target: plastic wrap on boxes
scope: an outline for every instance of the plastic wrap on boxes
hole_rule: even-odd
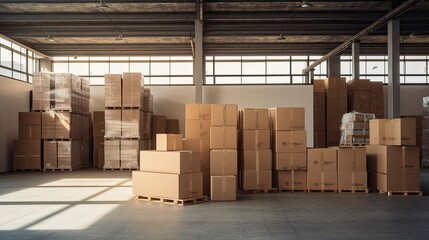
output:
[[[340,144],[344,145],[363,144],[369,144],[369,120],[375,119],[375,115],[371,113],[362,113],[353,111],[343,115],[342,119],[341,128],[340,126],[341,131]]]

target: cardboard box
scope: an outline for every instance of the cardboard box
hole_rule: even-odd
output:
[[[347,110],[347,100],[343,99],[333,98],[329,98],[331,99],[327,99],[326,106],[326,116],[330,116],[328,117],[335,116],[342,117],[345,112],[346,114]]]
[[[314,137],[314,147],[317,148],[325,148],[326,146],[326,132],[324,131],[314,131],[313,135]]]
[[[329,77],[325,79],[324,78],[325,88],[326,89],[338,89],[347,88],[346,79],[343,77]]]
[[[301,152],[306,152],[307,144],[307,140],[306,131],[274,131],[273,134],[273,152],[288,152],[292,153]]]
[[[338,157],[338,172],[365,172],[367,171],[366,160],[366,148],[364,147],[334,147],[337,151]]]
[[[341,123],[342,116],[328,116],[326,119],[326,130],[329,131],[339,131],[341,126],[342,122]]]
[[[282,130],[305,130],[305,109],[303,108],[270,108],[269,110],[270,116],[272,123],[272,129],[277,131]]]
[[[337,172],[337,149],[333,148],[314,148],[312,149],[308,149],[307,154],[307,163],[308,171],[311,172]]]
[[[185,123],[185,138],[188,139],[194,139],[209,140],[210,138],[210,120],[196,120],[192,119],[190,120],[186,120]]]
[[[167,117],[162,115],[152,115],[152,120],[151,118],[152,126],[152,136],[156,135],[158,133],[167,133]]]
[[[416,136],[415,119],[411,118],[400,118],[398,119],[380,119],[370,120],[370,144],[373,145],[416,145]]]
[[[210,142],[209,140],[189,139],[183,139],[183,149],[186,150],[199,153],[201,161],[201,168],[204,169],[210,169]]]
[[[341,134],[339,130],[335,131],[331,131],[329,129],[326,133],[326,142],[327,146],[338,146],[340,141],[341,135]]]
[[[42,137],[42,116],[40,112],[19,112],[19,139],[22,140],[40,140]]]
[[[177,174],[188,173],[194,173],[201,172],[201,162],[199,158],[198,153],[193,153],[190,151],[140,151],[140,171],[151,172],[156,172]]]
[[[105,107],[121,107],[122,105],[122,75],[120,74],[105,74]]]
[[[242,179],[240,188],[243,190],[253,190],[268,189],[272,189],[272,170],[245,170],[241,172]]]
[[[116,110],[106,109],[105,112],[105,137],[114,138],[118,138],[122,136],[121,134],[122,122],[122,111],[120,110]]]
[[[211,192],[210,196],[212,201],[235,201],[236,199],[236,193],[237,183],[236,176],[211,176]]]
[[[237,126],[237,122],[238,106],[235,104],[212,104],[211,107],[211,126]]]
[[[121,136],[125,138],[139,138],[137,139],[143,138],[143,125],[144,119],[143,112],[138,109],[123,109],[122,112],[122,120],[120,124],[121,126]],[[108,130],[107,125],[106,126],[106,130]],[[106,119],[106,124],[107,122],[107,117]]]
[[[371,145],[366,145],[367,160],[368,170],[370,171],[389,174],[419,174],[419,164],[420,160],[419,153],[419,146],[393,146]]]
[[[403,175],[399,174],[389,174],[377,173],[376,179],[377,185],[377,189],[383,192],[404,191],[420,191],[420,175],[418,174],[407,174]]]
[[[57,141],[43,141],[43,168],[46,169],[57,169],[58,167],[58,148]]]
[[[211,118],[211,104],[186,104],[185,109],[186,114],[185,115],[185,119],[188,120],[210,120]]]
[[[93,149],[97,149],[104,148],[104,137],[101,137],[97,136],[93,138]]]
[[[278,188],[278,190],[299,191],[303,191],[307,190],[307,171],[297,171],[291,170],[293,171],[273,171],[273,186],[277,188]]]
[[[313,83],[313,92],[324,93],[325,91],[325,85],[324,80],[314,80]]]
[[[103,111],[94,111],[92,112],[93,120],[93,124],[99,124],[97,123],[104,124],[105,120],[105,112]]]
[[[158,173],[149,172],[133,171],[132,175],[133,187],[133,194],[138,196],[157,197],[171,199],[185,199],[194,197],[198,197],[202,196],[203,192],[203,176],[201,172],[197,173],[185,174],[180,174]]]
[[[118,140],[105,140],[104,149],[104,160],[105,158],[104,164],[104,168],[109,169],[120,168],[120,141]]]
[[[368,178],[367,173],[366,171],[362,172],[357,172],[351,171],[353,172],[345,171],[339,171],[338,174],[338,189],[341,190],[367,190],[368,188],[367,180]]]
[[[262,130],[264,129],[269,130],[269,118],[268,109],[260,109],[246,108],[244,109],[240,109],[239,114],[239,128],[243,130]]]
[[[41,140],[13,140],[13,170],[22,169],[42,169],[41,154]]]
[[[255,170],[261,170],[259,171],[267,170],[271,170],[272,168],[272,155],[271,150],[243,150],[239,152],[239,166],[241,170],[250,170],[248,171]]]
[[[179,120],[177,119],[167,119],[166,124],[166,133],[173,134],[180,134]]]
[[[384,99],[383,82],[375,82],[371,81],[370,84],[370,99]]]
[[[152,124],[151,125],[152,113],[150,112],[142,112],[143,119],[144,120],[140,121],[142,132],[141,135],[143,139],[150,139],[151,137],[151,132],[152,132],[151,128]]]
[[[304,151],[304,153],[274,153],[274,164],[273,168],[276,170],[306,170],[307,168],[307,155]]]
[[[317,171],[313,172],[308,170],[307,175],[307,188],[310,192],[310,190],[323,191],[338,191],[337,172],[323,172]]]
[[[181,150],[183,149],[182,140],[182,135],[180,134],[157,134],[156,150],[161,151],[174,151]]]
[[[211,150],[210,153],[210,172],[211,176],[218,176],[237,175],[237,164],[238,166],[237,160],[238,156],[237,155],[237,150],[233,150],[226,149],[222,150]]]
[[[208,169],[202,169],[203,179],[203,195],[205,196],[209,196],[211,192],[211,179],[210,170]]]
[[[121,140],[120,143],[120,164],[121,168],[132,169],[138,169],[139,167],[139,154],[141,147],[141,141],[137,140]]]
[[[82,158],[81,153],[82,144],[81,141],[59,141],[57,142],[58,146],[58,168],[61,169],[73,169],[73,168],[81,166],[82,162]]]
[[[210,148],[213,149],[237,149],[237,128],[235,127],[227,127],[224,126],[220,127],[210,127]]]
[[[353,103],[353,102],[364,101],[368,104],[368,108],[369,106],[370,94],[369,90],[365,90],[367,91],[349,91],[348,94],[348,100]]]
[[[271,145],[270,142],[270,130],[240,130],[239,133],[239,149],[249,150],[253,149],[264,150],[269,150]]]
[[[370,80],[364,79],[358,79],[354,80],[349,80],[347,83],[347,90],[350,91],[370,91]]]
[[[143,93],[143,111],[153,112],[153,96],[149,88],[144,88]]]
[[[42,139],[55,139],[55,120],[56,116],[55,112],[51,111],[47,111],[49,112],[42,112]]]
[[[125,72],[127,73],[123,73],[122,88],[122,106],[127,107],[136,107],[143,108],[143,88],[144,84],[143,80],[144,78],[142,74],[141,73],[137,73]]]

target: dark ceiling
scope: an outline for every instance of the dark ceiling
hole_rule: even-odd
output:
[[[98,0],[2,0],[0,4],[0,33],[50,56],[81,55],[191,55],[190,38],[194,36],[194,27],[197,5],[195,1],[177,0],[105,0],[109,8],[105,9],[96,8]],[[204,54],[236,54],[253,55],[268,54],[314,54],[323,55],[381,17],[389,11],[390,1],[309,1],[315,6],[308,8],[300,8],[300,1],[233,1],[208,0],[203,2],[204,42]],[[400,17],[402,52],[409,54],[429,54],[429,1],[423,1]],[[386,54],[387,28],[383,27],[362,39],[362,52],[368,54]],[[285,40],[276,40],[281,33],[285,36]],[[47,40],[48,34],[55,38],[52,42]],[[117,40],[118,35],[124,35],[124,40]]]

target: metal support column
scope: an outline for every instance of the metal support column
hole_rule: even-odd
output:
[[[359,69],[360,63],[360,42],[357,41],[352,43],[352,79],[359,79],[360,77],[360,67]]]
[[[400,117],[400,27],[398,19],[393,19],[388,22],[388,118],[396,118]]]
[[[328,60],[328,77],[340,77],[341,75],[341,63],[340,56],[339,54],[332,57]]]
[[[193,58],[194,66],[193,70],[195,89],[195,103],[202,103],[202,87],[204,79],[204,66],[203,43],[203,22],[197,19],[196,21],[195,19],[195,38],[193,39],[195,48],[195,50]]]

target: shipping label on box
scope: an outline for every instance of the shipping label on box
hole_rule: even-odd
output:
[[[213,149],[237,149],[237,128],[235,127],[227,127],[221,126],[223,127],[210,127],[210,148]]]
[[[183,149],[182,140],[182,135],[180,134],[157,134],[156,143],[156,150],[161,151],[174,151],[181,150]]]
[[[237,183],[236,176],[211,176],[211,192],[210,196],[212,201],[235,201],[236,199],[236,193]]]
[[[210,169],[210,140],[189,139],[183,139],[183,149],[186,150],[192,151],[194,153],[199,153],[201,161],[201,169]]]
[[[240,109],[239,114],[239,121],[240,129],[245,130],[257,130],[257,129],[261,130],[265,129],[268,130],[269,128],[269,118],[268,109],[256,109],[246,108],[244,109]]]
[[[277,170],[306,170],[307,168],[307,155],[304,151],[304,153],[274,153],[274,169]]]
[[[210,153],[210,172],[211,176],[220,176],[233,175],[237,175],[237,150],[229,150],[226,149],[222,150],[211,150]]]
[[[218,104],[212,104],[211,107],[211,126],[237,126],[237,122],[238,106],[235,104],[224,104],[226,105]]]
[[[274,187],[278,188],[278,190],[297,191],[303,191],[307,190],[307,171],[297,171],[291,170],[293,171],[273,171],[273,183]]]
[[[305,109],[303,108],[270,108],[269,111],[270,116],[272,123],[272,129],[277,131],[282,130],[305,130]]]
[[[306,152],[307,144],[307,140],[306,131],[274,131],[273,136],[273,152],[291,152],[289,153],[296,152]]]
[[[337,172],[322,172],[318,171],[314,172],[312,171],[308,171],[307,174],[307,188],[310,192],[310,190],[323,191],[336,191],[338,190],[337,177]]]
[[[183,151],[140,151],[140,171],[153,172],[171,173],[173,174],[192,173],[201,172],[201,163],[198,153],[194,153],[190,151],[186,151],[182,150]]]
[[[368,189],[367,180],[367,173],[366,171],[362,172],[339,171],[338,174],[338,189],[341,190],[366,190]]]
[[[186,114],[185,117],[186,120],[210,120],[211,118],[211,104],[186,104],[185,109]]]
[[[19,115],[19,139],[22,140],[38,140],[42,139],[42,114],[39,112],[20,112]]]
[[[313,149],[308,149],[307,154],[307,163],[308,171],[315,172],[337,172],[337,150],[334,148],[315,148]]]
[[[240,149],[249,150],[254,149],[265,150],[269,150],[270,148],[270,130],[240,130],[239,135],[239,147]]]
[[[192,120],[186,120],[185,123],[185,138],[188,139],[194,139],[209,140],[210,138],[210,120],[196,120],[190,119]]]
[[[241,182],[241,189],[244,190],[254,190],[267,189],[271,189],[272,187],[272,170],[245,170],[241,172],[242,179]]]
[[[239,154],[239,161],[240,169],[243,170],[271,170],[272,168],[272,155],[271,150],[242,150]]]

